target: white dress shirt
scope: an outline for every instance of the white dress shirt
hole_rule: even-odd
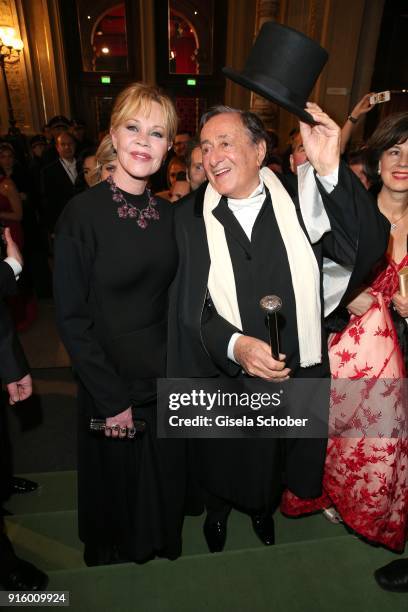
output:
[[[63,158],[60,158],[60,162],[72,183],[74,184],[76,180],[77,176],[77,170],[76,161],[74,158],[71,162]]]
[[[15,278],[18,279],[22,271],[22,267],[21,265],[15,258],[11,257],[7,257],[3,260],[12,268]]]

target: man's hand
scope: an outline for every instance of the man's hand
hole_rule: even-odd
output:
[[[404,318],[408,318],[408,296],[403,297],[399,291],[393,295],[392,300],[396,310],[399,314],[400,316]]]
[[[253,337],[242,335],[237,340],[234,347],[234,355],[235,359],[250,376],[259,377],[268,380],[279,382],[285,380],[289,377],[290,369],[285,367],[284,359],[285,355],[280,356],[283,361],[278,361],[272,358],[270,346],[263,341]]]
[[[9,404],[13,405],[18,402],[26,399],[31,396],[32,392],[32,379],[30,374],[28,374],[16,382],[9,383],[6,385],[9,396]]]
[[[11,257],[17,260],[20,265],[23,266],[23,259],[20,251],[17,245],[14,241],[11,236],[10,228],[6,227],[3,234],[7,249],[7,257]]]
[[[310,125],[300,121],[300,132],[302,137],[304,149],[308,159],[320,177],[325,176],[333,172],[339,167],[340,159],[340,143],[341,131],[338,125],[314,103],[307,102],[307,107],[305,110],[312,116],[317,125]]]

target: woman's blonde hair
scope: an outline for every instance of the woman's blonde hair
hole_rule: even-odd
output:
[[[157,88],[138,81],[129,86],[120,93],[116,99],[111,116],[111,129],[115,130],[117,128],[130,118],[141,112],[147,116],[151,110],[152,101],[158,103],[162,108],[165,120],[166,134],[168,140],[171,145],[177,132],[178,117],[175,108],[171,99]]]
[[[92,187],[101,181],[102,169],[104,165],[111,162],[116,161],[117,155],[113,145],[110,133],[104,137],[100,143],[98,148],[95,154],[96,164],[95,169],[89,174],[89,180]]]

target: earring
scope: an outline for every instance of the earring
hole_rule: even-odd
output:
[[[379,176],[381,173],[381,164],[379,161],[377,173]]]

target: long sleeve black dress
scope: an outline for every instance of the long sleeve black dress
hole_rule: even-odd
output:
[[[184,448],[182,440],[156,440],[156,378],[165,375],[168,288],[175,274],[177,254],[173,233],[173,211],[167,202],[157,200],[158,221],[150,220],[146,229],[141,229],[133,218],[120,218],[108,183],[104,182],[71,199],[57,224],[55,246],[55,295],[58,326],[78,379],[79,435],[79,534],[85,545],[85,560],[89,563],[108,563],[120,559],[143,561],[157,554],[175,559],[181,552],[181,533],[184,496]],[[130,406],[134,406],[134,415],[147,421],[147,430],[142,438],[115,440],[89,433],[89,418],[114,416]],[[140,196],[124,193],[126,200],[143,209],[148,201],[146,192]]]

